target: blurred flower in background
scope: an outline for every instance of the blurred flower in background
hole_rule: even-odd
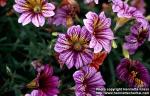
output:
[[[123,60],[122,58],[119,65],[118,65],[116,70],[117,76],[120,80],[127,83],[129,87],[137,87],[135,88],[144,87],[149,87],[150,80],[150,76],[148,71],[144,65],[139,61],[137,60],[133,60],[125,58]]]
[[[78,3],[74,0],[62,0],[61,5],[57,8],[55,16],[54,15],[51,19],[50,17],[48,21],[49,24],[53,24],[57,26],[62,25],[66,27],[69,27],[73,25],[74,24],[74,20],[77,15],[77,14],[80,10]]]
[[[72,5],[65,5],[63,6],[62,6],[56,10],[56,14],[53,18],[49,18],[49,24],[51,24],[51,23],[57,26],[62,25],[66,27],[72,26],[74,22],[74,20],[73,20],[77,14],[76,15],[77,11]]]
[[[21,14],[21,15],[18,20],[19,23],[22,23],[23,26],[31,22],[37,27],[41,27],[40,26],[42,27],[45,23],[45,17],[50,17],[54,15],[55,14],[54,12],[55,6],[53,4],[46,2],[48,1],[42,0],[15,0],[16,4],[13,7],[15,11]]]
[[[111,6],[111,4],[109,3],[102,3],[102,10],[105,12],[111,12],[112,11]]]
[[[144,0],[131,0],[131,6],[135,7],[136,8],[142,13],[144,14],[146,10],[145,9],[146,4],[145,4]]]
[[[28,84],[27,83],[27,88],[34,88],[34,90],[30,93],[32,94],[27,94],[24,96],[53,96],[58,94],[59,92],[58,88],[59,84],[59,78],[55,76],[53,76],[53,68],[47,64],[48,65],[44,65],[40,67],[43,67],[44,66],[44,69],[38,73],[36,78]]]
[[[76,96],[103,96],[103,93],[99,94],[96,94],[96,88],[99,89],[97,88],[101,89],[99,88],[104,88],[105,82],[102,77],[100,72],[96,72],[98,71],[93,67],[86,66],[82,68],[74,73],[73,76],[75,83],[76,83],[75,88],[75,92]]]
[[[141,23],[137,23],[133,25],[130,30],[131,31],[130,35],[126,36],[125,39],[126,41],[123,46],[124,49],[128,50],[130,54],[134,54],[135,52],[138,48],[139,47],[143,44],[146,39],[148,39],[148,35],[150,32],[150,27],[147,27],[147,29],[144,28],[142,24],[141,26]]]
[[[0,6],[3,7],[7,4],[7,0],[0,0]]]
[[[102,51],[102,49],[103,49],[109,53],[111,50],[111,42],[114,38],[113,32],[112,31],[110,27],[111,25],[111,20],[110,18],[106,18],[105,14],[103,13],[105,12],[101,12],[98,16],[95,12],[89,12],[86,14],[86,18],[88,19],[83,19],[84,24],[87,29],[91,34],[92,38],[91,36],[91,40],[89,46],[90,48],[94,48],[94,53],[97,53]]]
[[[59,34],[59,36],[55,45],[54,49],[58,54],[59,52],[59,58],[62,62],[66,64],[69,69],[73,67],[74,65],[77,69],[84,66],[92,62],[93,54],[92,50],[90,49],[88,45],[89,45],[90,38],[91,38],[89,33],[87,29],[84,27],[81,28],[78,24],[77,26],[73,26],[71,27],[67,30],[67,34]]]

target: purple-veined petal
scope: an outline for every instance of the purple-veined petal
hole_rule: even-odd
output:
[[[42,13],[44,17],[50,17],[55,15],[54,11],[44,10],[42,10]]]
[[[93,33],[94,31],[94,29],[92,25],[93,23],[91,20],[87,19],[83,19],[84,24],[87,29],[90,33]]]
[[[32,14],[29,12],[25,12],[27,13],[23,13],[20,17],[19,16],[18,23],[22,23],[22,25],[25,25],[31,22]]]
[[[67,34],[71,37],[76,36],[74,35],[78,36],[80,33],[81,29],[80,25],[76,25],[78,26],[72,26],[68,29]]]
[[[51,11],[55,9],[55,6],[51,3],[45,3],[47,4],[43,5],[42,10],[44,10]]]
[[[41,26],[42,27],[45,23],[45,19],[42,15],[38,14],[37,13],[34,17],[33,15],[32,22],[36,27],[40,27]]]
[[[93,36],[91,39],[89,46],[90,48],[94,48],[96,46],[97,42],[96,38]]]
[[[13,6],[14,10],[19,13],[21,13],[29,10],[29,8],[21,6],[17,4],[16,4],[14,5]]]
[[[98,53],[102,51],[102,45],[101,44],[97,42],[97,43],[94,48],[94,53]]]

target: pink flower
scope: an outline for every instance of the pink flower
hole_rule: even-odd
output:
[[[112,30],[110,28],[111,23],[111,19],[110,18],[106,18],[105,14],[103,13],[105,12],[101,12],[99,15],[99,17],[96,13],[92,12],[88,12],[86,15],[87,19],[85,19],[83,20],[84,24],[89,32],[92,34],[91,40],[89,46],[91,47],[89,48],[94,48],[94,53],[98,53],[98,52],[102,51],[103,47],[105,51],[110,52],[111,48],[111,42],[114,38],[114,36]]]
[[[65,63],[69,69],[73,67],[74,65],[77,69],[79,68],[89,64],[92,62],[93,55],[93,51],[90,49],[88,45],[89,45],[90,38],[91,38],[90,34],[85,27],[82,27],[82,28],[78,25],[76,26],[72,26],[69,28],[68,29],[66,34],[59,34],[59,36],[55,45],[54,49],[58,54],[59,52],[59,57],[60,61],[64,64]]]
[[[21,15],[18,20],[19,23],[22,23],[23,26],[31,22],[37,27],[43,26],[45,23],[45,17],[50,17],[54,15],[55,14],[53,10],[55,9],[55,6],[53,4],[45,2],[48,0],[15,0],[16,4],[13,7],[15,11],[21,14]]]
[[[45,65],[43,70],[38,73],[36,78],[26,86],[29,88],[34,88],[34,90],[30,93],[32,94],[27,94],[24,96],[54,96],[58,94],[59,92],[58,88],[59,84],[59,78],[55,76],[53,76],[53,68],[51,67],[47,64],[48,65]]]

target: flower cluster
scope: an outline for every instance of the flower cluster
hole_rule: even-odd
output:
[[[99,17],[96,13],[92,12],[90,12],[86,14],[87,19],[82,20],[84,21],[85,28],[83,25],[82,29],[79,25],[77,26],[71,26],[68,30],[66,35],[64,34],[59,34],[59,36],[54,49],[55,49],[56,52],[60,54],[59,57],[59,58],[62,62],[66,64],[69,69],[73,67],[74,66],[77,68],[84,67],[82,66],[87,65],[91,63],[93,57],[93,53],[91,48],[93,48],[95,53],[101,52],[103,48],[108,52],[110,52],[111,48],[111,42],[114,38],[113,32],[112,32],[110,28],[111,20],[105,17],[104,12],[100,13]]]
[[[75,92],[76,96],[97,96],[96,92],[96,88],[104,88],[105,82],[102,77],[99,71],[99,67],[103,62],[108,54],[111,52],[112,46],[116,42],[113,40],[117,37],[114,36],[115,32],[112,31],[111,26],[112,21],[110,17],[109,19],[103,10],[98,14],[95,12],[90,11],[85,14],[85,18],[81,21],[77,14],[80,10],[79,4],[74,0],[62,0],[60,6],[56,7],[54,6],[58,4],[48,3],[48,0],[15,0],[15,4],[13,7],[15,11],[21,14],[18,20],[19,23],[22,23],[22,25],[26,25],[31,22],[37,27],[42,27],[45,23],[45,19],[48,18],[48,23],[46,24],[52,25],[50,24],[57,25],[54,27],[58,27],[59,25],[63,25],[63,28],[66,28],[66,33],[58,33],[58,37],[54,46],[54,49],[57,61],[60,63],[60,66],[66,65],[69,70],[74,67],[78,70],[73,74],[73,78],[75,82]],[[148,39],[150,42],[150,26],[144,15],[145,11],[145,5],[143,0],[137,0],[130,2],[130,6],[127,2],[120,0],[112,0],[112,8],[113,12],[117,13],[117,20],[125,23],[130,20],[133,20],[129,35],[125,37],[125,41],[123,45],[123,49],[127,50],[128,55],[134,55],[135,51]],[[31,94],[27,94],[24,96],[54,96],[59,94],[58,85],[59,87],[59,78],[53,75],[53,68],[47,64],[44,65],[38,61],[35,61],[31,63],[35,69],[38,73],[35,79],[30,83],[25,86],[28,88],[34,88]],[[129,85],[129,87],[149,87],[150,77],[147,69],[142,63],[137,60],[132,60],[128,58],[124,58],[126,59],[122,59],[116,70],[117,76],[118,78]],[[87,4],[95,2],[97,4],[99,3],[98,0],[83,0]],[[116,23],[116,27],[117,26],[122,26],[123,24]],[[79,21],[81,25],[77,24],[77,26],[75,21]],[[142,6],[139,6],[138,2],[142,2]],[[101,92],[100,96],[103,96],[105,93]],[[116,31],[117,27],[113,29]]]

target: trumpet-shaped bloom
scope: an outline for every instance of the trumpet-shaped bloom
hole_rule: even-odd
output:
[[[116,12],[118,17],[122,17],[125,18],[123,17],[130,19],[134,19],[138,22],[142,23],[142,25],[145,25],[143,26],[148,25],[148,22],[145,18],[143,14],[143,12],[142,12],[135,7],[131,6],[130,6],[125,2],[124,2],[121,0],[112,0],[113,4],[112,8],[114,13],[115,12]]]
[[[45,65],[44,68],[31,83],[30,83],[26,86],[30,88],[34,88],[34,90],[30,93],[32,94],[27,94],[24,96],[53,96],[58,94],[59,92],[58,88],[59,84],[59,78],[55,76],[53,76],[53,68],[48,65]]]
[[[96,72],[98,71],[93,67],[86,66],[81,69],[75,72],[73,75],[74,80],[76,84],[75,87],[75,92],[76,96],[103,96],[103,93],[99,94],[96,94],[96,89],[104,88],[105,82],[102,77],[100,72]]]
[[[117,12],[117,16],[120,17],[132,18],[135,11],[136,12],[137,11],[135,7],[132,7],[130,6],[126,3],[121,0],[112,0],[113,4],[112,8],[113,10],[113,12]],[[141,15],[142,15],[142,14],[141,13]]]
[[[22,23],[22,25],[25,25],[31,22],[37,27],[43,26],[45,23],[45,17],[49,17],[54,16],[55,13],[54,12],[55,6],[53,4],[49,3],[47,3],[47,0],[15,0],[16,4],[13,7],[15,11],[21,14],[21,15],[18,20],[19,23]]]
[[[150,77],[148,71],[141,62],[140,62],[136,60],[132,60],[125,58],[123,59],[122,59],[119,65],[118,65],[116,70],[118,78],[123,81],[127,83],[130,87],[149,87],[150,79]]]
[[[105,51],[110,52],[111,48],[111,42],[114,38],[114,36],[112,30],[110,28],[111,23],[111,19],[110,18],[106,18],[105,14],[103,13],[105,12],[101,12],[98,16],[96,13],[92,12],[88,12],[86,15],[86,18],[88,18],[83,20],[84,24],[89,32],[91,33],[91,40],[89,46],[90,48],[94,48],[94,53],[98,53],[98,52],[102,51],[103,47]]]
[[[124,48],[124,49],[128,50],[130,54],[134,54],[135,52],[138,48],[139,47],[141,46],[148,37],[148,35],[150,32],[150,27],[146,27],[148,28],[146,29],[139,23],[135,24],[131,27],[130,31],[131,29],[131,34],[125,37],[126,42],[125,42],[123,46]]]
[[[58,54],[59,52],[59,59],[63,62],[61,63],[65,63],[69,69],[73,67],[74,65],[77,68],[79,68],[83,66],[91,63],[92,62],[93,54],[92,50],[90,49],[88,45],[89,45],[90,38],[91,38],[89,33],[85,27],[82,27],[82,29],[79,25],[77,26],[73,26],[68,29],[67,34],[59,34],[59,36],[55,45],[54,51],[55,50]]]

